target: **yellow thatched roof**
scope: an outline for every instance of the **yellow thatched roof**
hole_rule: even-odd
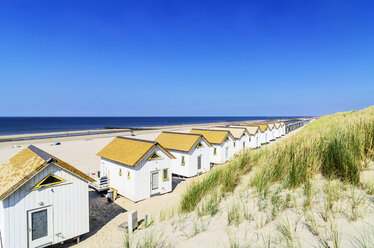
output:
[[[245,128],[248,132],[250,135],[254,135],[255,134],[260,130],[258,126],[231,126],[229,127],[240,128]]]
[[[268,126],[271,131],[275,126],[275,124],[271,123],[269,123]]]
[[[214,144],[219,144],[223,143],[228,134],[230,136],[233,138],[232,133],[231,135],[230,131],[223,130],[219,130],[201,129],[193,129],[189,132],[191,133],[200,134],[204,136],[204,137],[209,143]]]
[[[267,124],[246,124],[246,126],[258,126],[260,128],[261,132],[267,131],[265,130],[269,127],[268,126]]]
[[[154,140],[156,141],[160,144],[167,149],[189,152],[194,146],[198,141],[201,138],[206,139],[200,134],[185,133],[169,132],[163,132]],[[205,140],[208,144],[209,145],[211,144]]]
[[[230,131],[233,136],[235,139],[239,139],[244,135],[246,135],[244,134],[249,132],[243,127],[244,128],[228,127],[215,127],[211,129],[218,130],[225,130]]]
[[[280,122],[276,122],[275,124],[274,122],[275,127],[278,129],[281,127],[281,123]]]
[[[285,124],[282,120],[280,123],[282,127],[286,125]]]
[[[85,174],[74,167],[59,159],[33,146],[29,146],[4,163],[0,167],[0,200],[2,200],[19,187],[26,182],[49,164],[52,163],[57,165],[71,172],[88,181],[92,182],[95,180]]]
[[[159,144],[154,141],[135,139],[122,137],[118,137],[113,140],[98,153],[97,154],[98,156],[117,162],[131,166],[136,166],[138,163],[153,147],[157,146],[161,149],[165,151],[171,158],[176,158]]]

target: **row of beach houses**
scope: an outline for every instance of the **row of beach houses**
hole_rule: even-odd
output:
[[[97,155],[101,157],[100,176],[102,178],[108,179],[110,187],[117,191],[117,193],[135,202],[143,200],[152,196],[169,192],[172,190],[172,175],[183,177],[193,177],[208,171],[215,165],[224,163],[231,159],[234,155],[239,153],[246,149],[254,149],[277,139],[286,134],[286,126],[284,122],[276,122],[278,123],[258,124],[248,124],[239,126],[221,126],[203,129],[192,129],[189,133],[171,132],[163,132],[153,141],[124,137],[117,137],[100,151]]]
[[[153,141],[123,137],[116,137],[96,155],[101,156],[99,180],[92,178],[71,165],[48,153],[32,145],[26,148],[0,166],[0,248],[25,247],[44,247],[75,238],[79,241],[79,237],[89,231],[89,200],[88,187],[99,184],[104,178],[111,188],[116,190],[118,194],[135,202],[148,198],[154,195],[162,194],[172,191],[172,175],[189,178],[207,172],[215,165],[224,163],[245,149],[255,149],[286,134],[287,122],[279,122],[265,124],[250,124],[234,126],[222,126],[206,129],[192,129],[189,133],[169,132],[163,132]],[[299,121],[300,126],[306,123]]]

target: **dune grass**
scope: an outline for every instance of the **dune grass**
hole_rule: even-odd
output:
[[[188,212],[193,211],[202,198],[208,194],[219,188],[224,193],[233,191],[239,182],[240,177],[244,174],[248,172],[252,166],[249,160],[250,153],[244,153],[239,156],[225,165],[217,167],[213,169],[200,181],[193,183],[188,189],[183,196],[180,205],[180,210],[183,212]]]
[[[359,185],[360,173],[374,157],[374,106],[363,110],[339,113],[322,117],[306,126],[293,136],[273,146],[245,152],[226,164],[213,169],[201,180],[192,184],[183,195],[180,205],[180,211],[185,212],[193,211],[202,198],[218,188],[224,193],[233,191],[237,185],[241,177],[246,174],[254,167],[258,167],[251,181],[250,185],[257,188],[259,192],[264,192],[272,183],[281,182],[288,188],[296,188],[308,181],[312,177],[319,173],[329,179],[337,179],[355,185]]]
[[[261,189],[267,184],[282,181],[290,188],[295,188],[308,181],[311,176],[320,173],[328,179],[332,179],[337,178],[344,182],[350,183],[355,185],[359,185],[360,173],[365,167],[368,161],[373,160],[374,136],[374,107],[357,112],[340,113],[323,117],[316,121],[308,125],[302,130],[287,140],[273,147],[262,156],[259,162],[260,170],[258,170],[251,184]]]

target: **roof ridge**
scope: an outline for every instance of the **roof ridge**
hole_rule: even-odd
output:
[[[200,136],[200,137],[204,135],[199,134],[189,133],[175,132],[168,131],[164,131],[160,133],[162,133],[178,134],[187,135]]]
[[[156,145],[159,143],[156,141],[146,140],[142,139],[132,138],[120,136],[115,137],[117,138],[131,140],[135,141],[144,142],[151,143]]]
[[[38,156],[44,160],[48,163],[55,161],[56,159],[54,158],[50,155],[44,151],[37,147],[33,145],[29,145],[27,148],[29,149]]]
[[[242,129],[246,130],[246,127],[245,126],[241,127],[235,126],[231,126],[228,128],[238,129]]]
[[[226,132],[224,131],[229,132],[229,130],[224,130],[212,129],[206,128],[208,129],[198,129],[194,128],[190,130],[194,130],[209,131],[215,131]]]

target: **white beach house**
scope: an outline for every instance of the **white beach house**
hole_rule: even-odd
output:
[[[62,242],[66,240],[78,237],[83,234],[89,232],[89,202],[88,183],[94,180],[77,169],[61,160],[41,150],[34,146],[29,146],[0,166],[0,247],[6,248],[21,247],[26,247],[30,248],[39,247],[43,247]]]
[[[171,171],[174,175],[175,174],[186,177],[192,177],[205,172],[209,171],[211,167],[210,163],[211,149],[211,144],[200,134],[185,133],[169,132],[162,132],[156,139],[156,141],[169,151],[176,159],[173,160],[173,165]]]
[[[261,132],[258,126],[231,126],[229,127],[236,128],[245,128],[249,134],[250,136],[250,141],[249,148],[257,148],[261,146],[262,133]]]
[[[274,122],[275,128],[275,134],[276,138],[280,138],[281,136],[281,124],[280,122],[276,122],[275,124]]]
[[[267,124],[246,124],[246,126],[257,126],[260,130],[261,133],[260,138],[261,145],[269,143],[271,140],[271,132]]]
[[[171,153],[155,141],[151,141],[124,137],[117,137],[101,150],[97,155],[101,157],[101,164],[100,171],[101,177],[107,177],[110,183],[110,187],[114,188],[121,195],[135,202],[145,199],[157,194],[163,194],[171,191],[172,187],[171,169],[173,161],[175,158]]]
[[[211,152],[211,163],[215,164],[219,164],[227,162],[235,153],[234,146],[234,142],[235,140],[230,131],[222,130],[199,129],[193,129],[189,132],[192,133],[199,134],[203,135],[206,140],[212,145]]]
[[[230,131],[234,138],[235,138],[234,145],[235,153],[239,153],[244,150],[242,149],[250,148],[250,143],[251,139],[250,136],[251,136],[245,128],[231,127],[215,127],[211,129],[220,130],[225,130]]]
[[[272,141],[276,140],[276,133],[275,124],[273,123],[269,123],[267,124],[270,131],[270,141]]]
[[[282,137],[283,136],[286,134],[286,126],[284,122],[282,121],[280,122],[281,126],[281,133],[280,131]]]

